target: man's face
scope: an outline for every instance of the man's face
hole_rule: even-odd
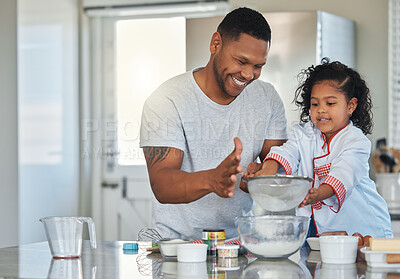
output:
[[[222,91],[231,97],[237,97],[245,87],[260,76],[262,67],[266,62],[266,58],[268,51],[268,42],[253,37],[243,33],[236,42],[233,40],[225,42],[219,50],[215,54],[213,62],[213,68],[216,79]]]

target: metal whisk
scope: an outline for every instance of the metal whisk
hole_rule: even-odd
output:
[[[148,257],[148,253],[139,253],[136,259],[137,266],[140,273],[141,274],[145,276],[149,276],[153,275],[158,277],[152,277],[154,278],[158,278],[159,273],[163,260],[161,259],[152,259]]]
[[[157,241],[162,239],[162,237],[158,232],[157,230],[149,228],[144,228],[140,230],[138,234],[138,241],[146,241],[157,242]]]

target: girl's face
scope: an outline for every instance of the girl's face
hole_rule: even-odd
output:
[[[357,106],[357,99],[353,98],[349,101],[347,101],[346,96],[334,86],[333,81],[323,81],[325,82],[318,83],[313,86],[311,94],[310,107],[310,116],[313,123],[326,137],[327,141],[331,139],[333,135],[348,124],[351,115]]]

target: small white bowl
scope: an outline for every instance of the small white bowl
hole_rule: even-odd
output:
[[[330,236],[323,236],[319,237],[319,241],[321,254],[321,259],[323,263],[336,264],[348,264],[355,263],[357,254],[358,237],[352,236],[332,235]]]
[[[309,237],[308,239],[307,237],[307,242],[309,245],[311,249],[311,250],[315,250],[316,251],[320,250],[319,238],[317,237]]]
[[[206,261],[207,257],[207,249],[208,245],[206,244],[195,244],[191,243],[193,244],[178,244],[177,247],[177,258],[178,262],[201,262]]]
[[[160,251],[161,254],[164,258],[177,257],[177,245],[187,243],[191,243],[191,241],[183,239],[163,239],[158,241],[158,244]]]

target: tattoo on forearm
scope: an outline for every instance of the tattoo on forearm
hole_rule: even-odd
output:
[[[153,167],[156,163],[163,161],[168,155],[170,152],[170,148],[168,147],[145,147],[143,151],[144,151],[146,161],[149,168]]]

